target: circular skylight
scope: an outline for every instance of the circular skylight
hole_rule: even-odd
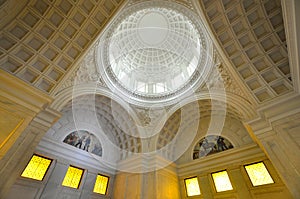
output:
[[[175,93],[179,93],[193,86],[197,82],[207,69],[206,65],[209,59],[207,51],[207,41],[202,32],[199,24],[174,7],[165,5],[155,6],[139,6],[143,9],[132,9],[120,16],[116,22],[110,28],[106,36],[103,47],[101,47],[102,61],[107,76],[111,85],[120,93],[132,95],[131,99],[140,100],[144,102],[149,101],[158,101],[155,99],[171,98],[175,98]]]
[[[152,10],[153,11],[149,11],[146,13],[142,12],[143,16],[139,16],[140,18],[138,24],[138,36],[140,36],[141,41],[143,41],[146,45],[151,46],[155,46],[160,44],[165,40],[168,35],[168,20],[164,15],[159,12]]]

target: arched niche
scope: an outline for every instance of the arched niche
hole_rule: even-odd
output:
[[[64,139],[63,142],[70,145],[82,150],[84,150],[88,152],[96,155],[100,157],[102,157],[102,147],[100,142],[95,135],[85,130],[76,130],[67,135]]]
[[[231,142],[227,139],[221,136],[217,135],[209,135],[207,136],[202,138],[195,146],[193,152],[193,158],[194,160],[197,159],[210,155],[214,154],[234,148]]]

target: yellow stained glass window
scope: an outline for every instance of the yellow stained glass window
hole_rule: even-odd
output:
[[[21,175],[23,177],[29,178],[37,180],[42,181],[52,161],[52,160],[37,155],[33,155],[30,161],[27,165]]]
[[[250,179],[253,185],[253,186],[257,186],[261,185],[270,184],[274,183],[274,182],[268,171],[263,162],[258,162],[260,163],[257,163],[245,166],[245,168]]]
[[[109,180],[109,177],[98,174],[96,180],[93,192],[105,195],[106,193],[107,188]]]
[[[221,192],[226,191],[234,189],[233,188],[228,175],[227,172],[228,171],[220,171],[222,172],[217,172],[212,174],[213,179],[216,189],[217,192]]]
[[[186,189],[187,195],[188,196],[193,196],[200,195],[200,190],[197,177],[192,177],[194,178],[189,178],[184,180],[185,182]]]
[[[83,173],[83,169],[77,168],[78,167],[69,166],[69,167],[62,183],[63,186],[65,186],[77,189],[79,186]]]

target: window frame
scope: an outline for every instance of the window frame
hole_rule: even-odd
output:
[[[42,180],[43,182],[52,164],[53,160],[53,159],[46,157],[46,156],[34,153],[34,155],[33,153],[30,159],[27,163],[25,167],[22,171],[20,175],[20,177],[24,179],[28,179],[42,182]],[[50,163],[45,172],[42,179],[40,180],[28,177],[22,176],[23,172],[24,172],[34,156],[35,156],[49,160],[50,160]]]
[[[201,193],[200,184],[198,178],[198,176],[194,176],[192,177],[184,178],[184,183],[186,195],[188,197],[196,197],[202,195]],[[186,184],[186,180],[192,179],[195,178],[196,178],[198,183],[198,186],[200,194],[198,195],[189,196],[188,193],[187,185]]]
[[[109,184],[110,180],[110,176],[99,173],[98,173],[96,177],[96,179],[94,185],[93,192],[94,194],[107,195]],[[105,194],[101,194],[101,193],[94,192],[94,190],[97,180],[98,175],[103,177],[107,177],[108,179],[106,186]]]
[[[232,183],[232,181],[228,172],[225,168],[224,170],[222,170],[210,173],[210,174],[214,188],[215,192],[218,193],[222,193],[226,192],[226,193],[234,191],[234,187]],[[213,174],[223,172],[225,171],[229,179],[230,184],[232,188],[233,189],[228,190],[220,191],[217,190],[217,187],[215,181],[213,177]]]
[[[78,190],[79,188],[80,190],[80,188],[84,174],[85,174],[85,169],[72,165],[69,165],[67,171],[66,170],[65,175],[61,183],[62,186],[65,187]],[[82,174],[81,174],[79,182],[77,187],[76,188],[68,186],[63,185],[64,180],[68,171],[68,169],[71,167],[82,170]]]
[[[269,186],[273,184],[275,184],[274,176],[273,178],[272,176],[264,161],[257,161],[259,162],[254,162],[249,164],[243,165],[243,167],[249,181],[250,181],[250,185],[255,188],[257,187],[264,186],[268,186],[269,184]],[[248,166],[257,164],[259,163],[263,163],[264,166],[266,170],[271,178],[273,182],[274,183],[263,184],[259,185],[255,185],[253,184],[249,174],[248,173],[247,168],[246,170],[246,166]]]

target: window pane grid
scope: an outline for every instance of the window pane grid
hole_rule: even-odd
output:
[[[197,177],[192,178],[186,179],[184,180],[185,182],[187,194],[187,196],[194,196],[199,195],[201,194],[199,186]]]
[[[37,180],[42,181],[52,161],[52,160],[35,155],[33,155],[30,161],[21,175],[23,177],[29,178]]]
[[[231,190],[233,190],[233,188],[228,175],[227,172],[228,171],[220,171],[222,172],[213,173],[212,175],[213,179],[217,192],[221,192]]]
[[[270,184],[274,183],[274,182],[268,171],[263,162],[260,162],[258,163],[245,166],[246,171],[253,185],[253,186],[257,186],[261,185]]]
[[[101,175],[97,175],[97,176],[93,192],[105,195],[106,193],[108,183],[109,179],[109,177]]]
[[[71,187],[72,188],[76,188],[76,190],[79,186],[83,172],[83,170],[82,169],[70,166],[68,169],[64,179],[62,183],[63,186]]]

